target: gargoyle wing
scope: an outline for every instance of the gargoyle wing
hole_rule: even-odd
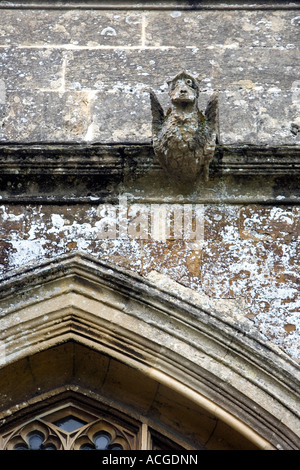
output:
[[[207,105],[205,112],[205,115],[207,122],[211,138],[215,138],[218,136],[219,130],[219,112],[218,99],[219,95],[216,91],[210,98]]]
[[[152,115],[152,123],[153,133],[157,134],[160,130],[162,126],[164,120],[165,114],[163,109],[157,98],[157,97],[153,91],[151,89],[150,94],[151,107]]]

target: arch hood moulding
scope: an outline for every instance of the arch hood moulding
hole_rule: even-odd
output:
[[[136,371],[142,376],[165,386],[194,403],[198,408],[210,413],[261,449],[296,449],[300,447],[299,384],[299,366],[281,351],[264,339],[248,320],[242,317],[235,305],[223,301],[218,305],[211,306],[207,299],[157,273],[151,273],[147,279],[81,253],[60,257],[7,274],[0,284],[1,363],[0,370],[1,395],[0,400],[0,417],[2,421],[14,411],[26,406],[24,396],[13,399],[6,394],[5,371],[23,360],[68,342],[74,342],[112,358]],[[37,396],[34,388],[32,397]]]

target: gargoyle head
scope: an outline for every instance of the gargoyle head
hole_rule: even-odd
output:
[[[191,104],[195,103],[198,97],[199,93],[199,83],[196,78],[187,73],[188,72],[183,71],[173,78],[168,81],[169,91],[171,101],[175,104]]]

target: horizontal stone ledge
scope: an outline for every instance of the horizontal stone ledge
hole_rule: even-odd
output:
[[[294,9],[299,9],[299,2],[287,2],[279,1],[269,2],[265,1],[260,3],[246,0],[241,2],[237,1],[203,1],[198,3],[186,1],[173,1],[157,2],[141,1],[137,2],[124,0],[119,2],[100,2],[97,0],[91,0],[87,3],[80,0],[64,1],[66,2],[56,1],[49,2],[43,1],[38,3],[30,0],[21,0],[17,2],[8,2],[0,5],[0,9],[59,9],[63,10],[76,9],[81,9],[85,10],[89,9],[108,10],[197,10],[236,10],[240,9],[251,10],[256,10],[260,9],[267,10],[277,9],[281,10]]]
[[[216,150],[219,154],[219,160],[215,165],[215,169],[222,174],[247,175],[268,175],[272,176],[281,175],[291,176],[296,175],[300,175],[300,146],[266,147],[243,146],[239,147],[220,147]]]
[[[101,195],[95,196],[67,196],[63,197],[57,196],[20,196],[0,197],[0,205],[19,206],[51,206],[55,207],[64,206],[94,206],[106,204],[116,205],[120,204],[120,196],[112,196],[107,192]],[[200,204],[204,206],[216,206],[220,205],[235,206],[247,206],[249,205],[264,206],[288,207],[299,206],[300,201],[300,197],[268,197],[262,198],[261,196],[235,197],[224,197],[215,198],[215,199],[207,197],[203,198],[199,197],[195,200],[191,198],[180,199],[180,204]],[[128,204],[167,204],[178,204],[178,198],[148,197],[139,198],[133,194],[132,199],[128,197]]]
[[[153,166],[153,162],[154,156],[152,146],[148,145],[124,144],[114,144],[110,145],[102,144],[88,145],[68,144],[64,144],[0,145],[0,175],[43,175],[47,174],[56,175],[63,175],[86,176],[98,175],[119,176],[127,172],[143,173]]]
[[[136,177],[157,171],[162,171],[153,151],[152,145],[148,143],[142,144],[129,143],[115,144],[54,144],[18,144],[10,143],[0,145],[0,176],[9,175],[67,175],[82,176],[103,175],[112,176],[132,175]],[[241,146],[220,146],[216,148],[214,158],[210,167],[211,175],[236,175],[245,176],[249,175],[284,176],[300,176],[300,146],[262,147],[249,145]]]

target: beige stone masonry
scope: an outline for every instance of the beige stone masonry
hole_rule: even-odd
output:
[[[299,74],[298,55],[299,7],[286,9],[229,10],[177,10],[86,9],[71,10],[65,9],[29,9],[2,9],[0,23],[0,75],[6,87],[6,102],[1,113],[2,130],[0,136],[0,141],[56,141],[63,140],[71,142],[149,142],[151,138],[149,86],[159,93],[167,106],[166,79],[175,75],[184,68],[202,77],[201,87],[204,101],[217,89],[220,93],[220,140],[227,145],[239,143],[271,145],[293,145],[299,143],[299,134],[292,132],[292,126],[300,120],[297,87]]]
[[[230,316],[230,322],[224,309],[205,310],[200,306],[203,300],[174,283],[169,284],[162,278],[153,275],[147,280],[79,253],[36,266],[29,267],[26,272],[16,272],[1,283],[1,348],[2,373],[10,365],[65,342],[74,341],[112,357],[148,378],[170,388],[213,415],[260,448],[292,448],[298,445],[299,420],[297,403],[299,368],[291,360],[249,328],[246,321],[237,321],[238,317]],[[18,401],[17,392],[13,398],[3,381],[1,407],[4,418],[8,399],[9,407],[22,406]],[[253,404],[261,409],[258,414],[253,413]],[[28,400],[33,392],[28,389]]]

